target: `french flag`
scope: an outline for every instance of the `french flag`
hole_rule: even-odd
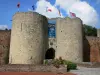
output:
[[[20,7],[20,3],[18,3],[17,5],[18,9]]]
[[[32,6],[33,10],[35,10],[35,6],[34,5]]]
[[[70,13],[71,17],[76,17],[76,14],[71,12]]]

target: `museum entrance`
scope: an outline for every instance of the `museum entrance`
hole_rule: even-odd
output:
[[[45,59],[54,59],[55,57],[55,50],[53,48],[49,48],[46,52],[45,55]]]

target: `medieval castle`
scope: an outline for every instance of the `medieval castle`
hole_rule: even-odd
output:
[[[9,64],[42,64],[44,59],[52,59],[62,57],[63,59],[75,62],[100,62],[100,37],[99,39],[100,34],[99,32],[100,30],[98,30],[98,37],[86,36],[84,35],[83,30],[83,24],[80,18],[58,18],[56,19],[55,30],[56,34],[55,37],[48,37],[48,27],[53,26],[52,24],[50,25],[48,24],[48,20],[51,20],[46,18],[46,17],[35,12],[17,12],[13,17],[12,23],[12,27],[11,31],[0,31],[0,54],[1,52],[0,60],[0,64],[6,64],[7,59],[9,59]]]

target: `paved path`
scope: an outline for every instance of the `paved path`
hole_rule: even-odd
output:
[[[71,70],[71,74],[72,73],[79,75],[100,75],[100,68],[90,68],[80,67],[79,70]]]
[[[63,74],[59,74],[48,72],[0,72],[0,75],[77,75],[75,74],[69,73]]]

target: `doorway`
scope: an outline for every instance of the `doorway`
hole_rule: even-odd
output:
[[[49,48],[46,52],[45,55],[45,59],[54,59],[55,57],[55,50],[53,48]]]

